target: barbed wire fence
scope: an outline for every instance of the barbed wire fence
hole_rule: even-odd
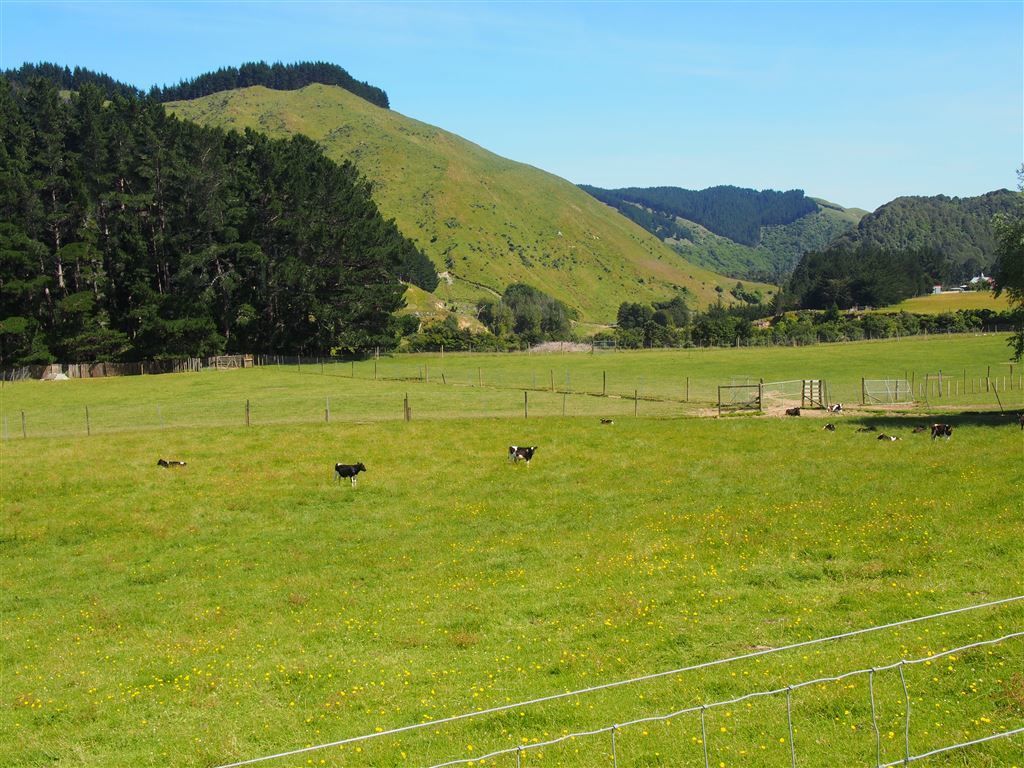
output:
[[[427,764],[424,768],[451,768],[455,766],[484,765],[506,758],[520,768],[530,754],[568,742],[604,736],[608,738],[605,764],[620,768],[619,739],[624,730],[654,723],[664,723],[691,715],[699,715],[700,736],[697,742],[705,768],[711,767],[711,751],[706,719],[709,712],[757,699],[786,698],[786,735],[779,739],[787,743],[791,768],[796,768],[799,750],[793,713],[793,694],[801,689],[867,677],[875,768],[891,768],[916,762],[934,756],[1024,734],[1024,722],[974,738],[945,744],[918,752],[912,750],[912,698],[905,672],[907,668],[923,665],[1024,638],[1023,628],[926,655],[799,681],[723,699],[717,699],[653,715],[638,717],[596,728],[562,733],[556,737],[519,743],[477,755],[453,758]],[[781,646],[650,674],[425,721],[337,740],[223,764],[216,768],[238,768],[366,742],[516,710],[520,711],[544,703],[579,697],[598,692],[808,647],[1023,601],[1024,594]],[[876,676],[894,671],[898,673],[903,710],[901,715],[903,727],[902,756],[896,760],[884,760],[875,684]]]

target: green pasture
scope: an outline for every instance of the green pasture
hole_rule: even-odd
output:
[[[561,417],[562,394],[529,390],[530,419],[522,418],[522,391],[496,387],[559,363],[591,385],[604,369],[670,388],[692,364],[695,379],[712,379],[725,370],[780,377],[812,363],[838,380],[868,365],[996,366],[1005,354],[1000,337],[961,337],[803,349],[547,356],[450,356],[379,360],[396,376],[424,363],[431,381],[372,381],[372,361],[357,362],[355,379],[317,373],[316,366],[3,385],[3,414],[118,414],[86,436],[81,428],[22,438],[12,422],[2,448],[0,766],[213,766],[758,651],[1024,593],[1023,432],[996,408],[882,410],[839,416],[832,434],[817,419],[685,418],[687,404],[638,401],[588,395],[565,396],[579,410]],[[1024,631],[1023,601],[395,735],[270,761],[266,766],[427,766],[873,666],[878,667]],[[794,740],[790,745],[786,696],[776,694],[706,711],[708,762],[720,766],[788,766],[794,748],[800,766],[877,764],[867,675],[799,689],[791,694]],[[1024,638],[1016,638],[903,669],[910,700],[910,749],[914,755],[1024,726]],[[614,756],[620,766],[704,766],[700,717],[692,714],[617,730]],[[904,756],[904,691],[897,670],[873,679],[883,763]],[[611,766],[611,739],[606,733],[520,754],[522,766]],[[929,759],[926,765],[1021,766],[1020,736]],[[911,429],[937,413],[956,427],[951,441],[933,441]],[[337,460],[368,465],[356,489],[331,477]],[[510,443],[540,445],[531,467],[507,463]],[[434,381],[475,373],[478,360],[496,381],[479,386]],[[903,439],[892,443],[856,430],[865,424]],[[159,469],[158,457],[188,460],[180,470]],[[514,753],[474,765],[516,766]],[[613,426],[597,423],[601,407],[616,408]],[[174,421],[174,402],[189,403],[188,420]],[[406,391],[414,410],[412,422],[400,420]],[[161,402],[162,430],[149,411]],[[331,397],[330,423],[319,403]]]
[[[979,309],[989,309],[995,311],[1005,311],[1010,309],[1009,301],[1005,293],[997,297],[990,291],[968,291],[931,294],[907,299],[896,305],[878,311],[890,312],[895,311],[903,311],[920,314],[931,314],[952,313],[960,310]]]
[[[1006,334],[931,336],[800,347],[658,350],[585,353],[441,354],[398,355],[348,362],[307,360],[303,365],[270,365],[251,370],[206,371],[202,373],[66,381],[5,383],[0,391],[0,434],[5,439],[103,433],[123,430],[245,426],[247,400],[250,426],[288,423],[363,422],[402,419],[407,395],[413,419],[544,416],[663,417],[717,413],[719,386],[818,378],[826,381],[831,401],[860,407],[862,379],[907,379],[914,385],[916,405],[903,407],[908,411],[1009,410],[1024,408],[1024,365],[1009,363]],[[757,390],[736,391],[737,400]]]

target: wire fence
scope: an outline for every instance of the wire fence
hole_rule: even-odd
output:
[[[680,375],[678,361],[642,370],[606,367],[589,355],[559,364],[549,356],[519,356],[394,356],[343,362],[324,358],[274,357],[256,358],[256,370],[215,391],[228,392],[251,386],[252,394],[201,399],[188,395],[193,389],[205,389],[219,373],[186,373],[199,386],[169,386],[169,380],[154,376],[148,392],[155,398],[148,401],[127,398],[122,388],[104,395],[104,387],[77,390],[72,395],[21,397],[37,385],[28,383],[6,384],[0,403],[0,440],[197,427],[223,428],[262,425],[370,422],[409,419],[482,418],[531,418],[560,416],[612,418],[639,416],[659,418],[715,414],[723,393],[749,391],[763,380],[749,375],[715,378]],[[900,372],[902,402],[908,387],[918,402],[934,407],[972,406],[1009,411],[1024,406],[1024,371],[1019,366],[997,371],[986,365],[970,371]],[[828,400],[851,405],[867,400],[865,379],[823,381]],[[869,405],[880,405],[873,393]],[[172,394],[176,387],[187,394]],[[800,400],[795,388],[791,398]]]
[[[809,679],[723,698],[714,699],[656,714],[638,716],[596,728],[566,731],[554,737],[539,739],[524,738],[516,743],[475,755],[452,758],[425,764],[432,768],[466,765],[500,764],[503,757],[520,768],[527,757],[558,745],[605,736],[608,740],[598,753],[601,763],[616,768],[620,765],[649,765],[649,755],[638,755],[636,760],[625,760],[620,741],[630,730],[656,723],[668,724],[691,715],[699,716],[700,735],[691,738],[706,768],[710,768],[713,749],[707,726],[708,715],[719,709],[753,701],[785,698],[785,732],[777,741],[787,747],[790,764],[796,768],[799,749],[796,735],[801,729],[794,725],[794,692],[840,683],[844,707],[857,706],[848,699],[855,679],[866,679],[867,684],[860,707],[869,713],[872,741],[871,758],[864,763],[879,768],[908,764],[930,756],[1024,734],[1024,722],[995,726],[999,729],[981,736],[914,751],[917,742],[912,740],[913,708],[911,688],[905,671],[909,668],[932,665],[943,659],[963,661],[962,656],[1024,638],[1023,628],[926,655]],[[1001,607],[1024,601],[1021,595],[804,641],[641,676],[412,724],[224,764],[218,768],[233,768],[289,758],[329,749],[350,746],[459,722],[487,718],[513,711],[519,712],[548,702],[579,698],[594,693],[699,671],[772,655],[986,609]],[[877,682],[881,675],[897,673],[902,736],[900,759],[891,760],[893,747],[883,742]],[[668,764],[691,764],[695,754],[683,755],[680,745],[685,742],[677,736],[670,740],[680,760]],[[847,765],[856,764],[847,755],[833,754],[831,759]],[[814,728],[813,715],[804,731]],[[917,700],[923,706],[923,688]],[[1013,668],[1024,668],[1019,660]]]

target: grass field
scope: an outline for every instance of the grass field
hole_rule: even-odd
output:
[[[1010,304],[1005,294],[997,297],[990,291],[979,292],[975,291],[966,292],[933,294],[907,299],[896,305],[878,311],[903,311],[920,314],[938,314],[970,309],[990,309],[996,311],[1005,311],[1010,309]]]
[[[576,416],[660,416],[705,415],[716,409],[719,384],[824,378],[833,402],[860,405],[862,379],[906,378],[914,383],[919,410],[1024,408],[1024,365],[1010,365],[1004,334],[917,337],[808,347],[636,351],[592,354],[417,354],[345,363],[270,366],[250,371],[211,371],[196,375],[147,376],[142,378],[3,384],[0,435],[20,438],[24,411],[26,436],[53,436],[141,429],[169,429],[244,425],[247,399],[250,425],[314,422],[332,421],[364,422],[403,418],[403,400],[408,395],[414,418],[513,417],[524,415],[524,389],[529,416]],[[942,373],[942,396],[937,390]]]
[[[1021,549],[1024,436],[1008,418],[971,402],[942,415],[957,427],[948,443],[910,433],[930,409],[845,415],[832,435],[816,419],[677,419],[687,403],[634,419],[630,400],[609,427],[591,417],[608,398],[577,395],[581,415],[522,418],[522,391],[434,383],[434,358],[424,358],[432,382],[349,379],[287,368],[3,386],[3,414],[90,410],[135,416],[79,434],[2,441],[3,642],[0,646],[0,765],[211,766],[699,663],[1024,593],[1024,556]],[[915,658],[1024,630],[1024,601],[369,741],[270,761],[268,766],[424,766],[839,673]],[[933,362],[978,370],[1006,359],[1001,337],[958,337],[803,349],[570,356],[449,356],[439,369],[460,377],[484,358],[489,376],[515,382],[562,357],[575,379],[602,370],[669,388],[691,364],[697,379],[725,371],[788,377],[811,365],[837,379]],[[792,692],[794,744],[789,743],[785,696],[759,698],[707,712],[707,745],[712,766],[789,766],[791,745],[801,765],[876,765],[867,678],[862,676]],[[912,754],[1024,726],[1024,640],[1017,638],[904,670],[911,701]],[[616,732],[618,766],[703,765],[700,718],[691,715]],[[896,671],[874,679],[883,762],[904,755],[904,693]],[[612,766],[610,738],[601,734],[522,754],[522,765]],[[1016,736],[934,758],[926,765],[1021,766],[1021,738]],[[184,423],[147,424],[152,404],[203,403]],[[361,460],[370,468],[355,489],[331,479],[333,462]],[[223,406],[254,401],[252,428],[218,423]],[[331,422],[304,418],[300,404],[337,396]],[[540,445],[531,468],[505,461],[509,443]],[[297,410],[261,420],[259,403],[270,397]],[[855,430],[866,422],[904,438],[891,444]],[[408,389],[415,413],[411,424],[394,418]],[[173,472],[155,467],[157,457],[188,459],[188,467]],[[490,407],[512,394],[506,415],[487,414]],[[399,366],[417,366],[416,357],[377,362]],[[516,766],[509,755],[484,765]]]

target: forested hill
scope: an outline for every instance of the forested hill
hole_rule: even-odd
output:
[[[997,213],[1010,211],[1018,195],[1003,188],[975,197],[956,198],[941,195],[930,197],[899,197],[885,204],[861,220],[857,228],[836,239],[834,246],[847,249],[864,246],[891,251],[928,249],[936,251],[954,264],[963,267],[956,276],[967,277],[991,266],[995,247],[992,217]]]
[[[841,308],[857,305],[884,306],[929,291],[933,285],[958,285],[983,271],[991,271],[996,252],[992,218],[996,213],[1009,212],[1019,203],[1020,195],[1004,189],[968,198],[932,197],[903,197],[886,204],[862,220],[857,229],[838,238],[826,249],[805,254],[787,286],[785,300],[789,305],[807,308],[828,308],[834,304]]]
[[[657,236],[691,262],[735,278],[780,283],[786,280],[804,252],[824,248],[837,236],[853,228],[866,212],[807,197],[799,189],[787,192],[763,191],[724,186],[697,191],[669,187],[608,190],[582,185],[584,190]]]
[[[54,84],[40,78],[17,90],[0,77],[0,366],[63,361],[117,360],[239,352],[321,353],[395,343],[397,326],[392,314],[403,305],[403,278],[431,291],[438,281],[430,260],[378,212],[368,185],[351,163],[336,164],[312,141],[302,136],[277,141],[252,131],[241,133],[203,127],[174,117],[152,99],[113,99],[89,83],[65,99]]]
[[[318,142],[330,158],[353,160],[372,183],[374,199],[386,215],[395,219],[402,232],[415,240],[443,274],[439,288],[428,300],[435,309],[454,310],[465,320],[475,320],[477,302],[502,295],[510,284],[526,283],[576,310],[582,322],[614,323],[620,303],[664,301],[687,289],[691,306],[706,306],[721,298],[730,302],[728,288],[737,282],[696,266],[635,224],[564,179],[495,154],[441,128],[409,118],[396,111],[379,109],[339,88],[315,84],[296,91],[278,91],[254,87],[166,105],[176,114],[202,124],[238,130],[250,128],[278,137],[300,133]],[[770,287],[747,283],[748,289],[770,293]]]
[[[275,63],[271,65],[262,61],[245,63],[238,67],[225,67],[170,86],[154,86],[149,92],[150,97],[162,102],[197,98],[224,91],[258,85],[277,90],[296,90],[313,83],[338,86],[381,108],[389,108],[388,96],[384,90],[354,78],[340,66],[324,62],[300,62],[292,64]],[[18,86],[27,85],[33,78],[41,77],[54,83],[58,88],[69,91],[77,91],[87,84],[96,86],[109,98],[119,95],[125,97],[141,97],[144,93],[135,86],[115,80],[109,76],[80,67],[69,68],[50,63],[26,64],[17,69],[8,70],[0,74]]]
[[[760,191],[732,186],[719,186],[697,191],[673,187],[602,189],[581,185],[584,190],[617,209],[623,203],[644,207],[665,216],[686,219],[701,225],[714,233],[751,247],[755,246],[760,242],[761,227],[788,224],[818,210],[818,205],[801,190],[781,192],[773,190]]]

